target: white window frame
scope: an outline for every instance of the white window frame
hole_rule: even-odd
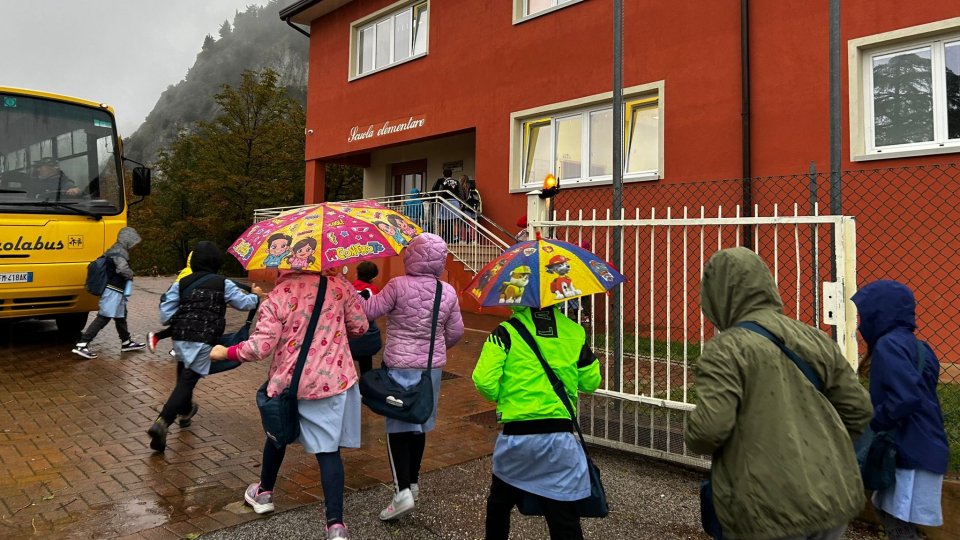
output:
[[[349,68],[348,81],[359,79],[426,56],[429,51],[430,0],[402,0],[351,23],[349,55]],[[395,60],[395,46],[394,17],[406,10],[411,10],[410,49],[410,56],[399,60]],[[376,54],[378,25],[386,21],[390,21],[389,55],[390,59],[385,65],[378,67]],[[373,28],[372,36],[374,55],[373,69],[361,73],[360,57],[362,52],[361,41],[361,32]],[[415,15],[420,7],[425,10],[426,22],[423,28],[419,28]],[[417,37],[420,32],[426,32],[424,42],[424,50],[419,53],[415,53]]]
[[[960,42],[960,17],[945,20],[851,40],[848,44],[850,133],[850,161],[864,161],[960,152],[960,139],[948,139],[947,106],[945,87],[945,67],[944,44]],[[931,50],[931,62],[934,133],[933,141],[876,147],[875,140],[873,81],[873,58],[916,49],[929,46]]]
[[[513,0],[514,4],[514,11],[513,24],[518,24],[537,17],[545,15],[584,1],[585,0],[551,0],[557,3],[553,6],[533,13],[527,13],[529,8],[529,0]]]
[[[577,179],[560,179],[561,187],[612,185],[612,175],[589,176],[590,159],[589,120],[592,112],[612,109],[612,92],[605,93],[515,112],[510,116],[510,193],[520,193],[542,188],[543,178],[524,178],[527,150],[525,132],[529,123],[550,121],[552,127],[549,154],[553,163],[551,172],[560,178],[559,163],[556,154],[557,121],[579,115],[581,119],[581,176]],[[655,181],[664,177],[664,81],[624,89],[624,103],[623,130],[630,120],[629,113],[632,107],[656,106],[659,119],[658,126],[657,170],[650,170],[626,173],[629,144],[629,134],[625,133],[623,139],[624,147],[621,154],[624,182]]]

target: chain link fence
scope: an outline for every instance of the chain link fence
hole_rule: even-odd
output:
[[[861,286],[877,279],[895,279],[912,287],[917,299],[917,336],[931,344],[941,362],[940,396],[952,452],[952,472],[960,471],[960,282],[960,194],[960,163],[948,163],[935,165],[843,171],[841,175],[842,213],[856,219],[857,284]],[[623,189],[624,217],[631,219],[683,217],[716,217],[829,214],[831,200],[829,172],[811,172],[784,176],[675,183],[627,183]],[[553,203],[557,219],[575,220],[616,218],[610,214],[612,191],[610,186],[561,190]],[[829,260],[806,270],[804,288],[783,291],[786,310],[805,314],[800,318],[829,332],[832,328],[819,323],[822,304],[818,283],[832,280]],[[736,242],[768,250],[782,235],[744,226]],[[826,229],[805,232],[799,245],[813,254],[829,245],[831,237]],[[610,254],[613,248],[611,235],[585,237],[567,238],[588,245],[596,254]],[[623,241],[623,262],[636,259],[634,243]],[[769,264],[788,269],[792,255],[785,252]],[[624,301],[625,323],[634,317],[629,294]],[[743,205],[748,189],[751,206],[747,211]]]

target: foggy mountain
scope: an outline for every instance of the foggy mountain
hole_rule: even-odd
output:
[[[228,20],[222,25],[217,38],[207,34],[194,64],[188,71],[184,79],[166,89],[141,126],[124,141],[124,153],[132,159],[151,164],[157,159],[159,152],[171,142],[180,130],[187,129],[196,121],[213,119],[216,113],[214,97],[224,84],[238,85],[243,71],[270,68],[280,74],[280,84],[287,87],[293,97],[305,104],[308,62],[308,38],[289,27],[279,17],[279,12],[290,0],[274,0],[262,7],[250,5],[245,12],[235,14],[232,26]]]

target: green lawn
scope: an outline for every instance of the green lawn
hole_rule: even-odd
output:
[[[950,463],[949,472],[954,473],[960,472],[960,385],[956,384],[940,384],[937,389],[941,404],[950,452]]]
[[[675,341],[653,340],[653,350],[655,358],[666,359],[669,344],[671,361],[682,361],[684,350],[684,341]],[[649,357],[650,353],[651,341],[648,337],[631,334],[623,334],[623,350],[625,355],[632,355],[636,349],[640,357]],[[700,356],[700,344],[696,342],[687,343],[688,365],[694,365]],[[613,350],[613,341],[607,342],[607,336],[603,334],[597,334],[594,338],[594,348],[602,350],[608,348]]]

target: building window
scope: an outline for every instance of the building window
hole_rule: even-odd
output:
[[[403,2],[360,22],[353,24],[354,46],[354,77],[363,76],[424,55],[427,51],[429,20],[428,1]]]
[[[521,20],[564,7],[569,4],[572,4],[583,0],[515,0],[515,20]]]
[[[520,180],[521,188],[538,187],[548,173],[556,174],[562,185],[611,182],[614,169],[613,156],[613,112],[609,100],[588,107],[562,111],[555,114],[519,120],[522,134],[521,167]],[[624,106],[624,144],[623,155],[624,178],[635,180],[659,178],[661,149],[660,101],[658,97],[646,95],[640,98],[627,99]]]
[[[852,160],[876,159],[960,151],[960,18],[852,41],[851,46],[858,56],[859,65],[851,69],[851,136]]]

